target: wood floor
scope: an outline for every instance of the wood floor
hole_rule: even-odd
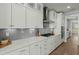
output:
[[[50,55],[79,55],[79,50],[78,41],[78,37],[74,36],[72,36],[72,37],[68,39],[68,42],[61,44],[57,49],[53,51]]]

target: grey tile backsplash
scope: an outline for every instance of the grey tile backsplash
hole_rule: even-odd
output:
[[[0,29],[0,40],[1,40],[6,37],[6,35],[4,29]]]
[[[52,28],[40,28],[39,30],[40,34],[50,33],[54,32],[54,29]]]
[[[9,37],[13,40],[23,39],[31,37],[36,36],[37,31],[39,31],[40,34],[50,33],[55,30],[50,28],[45,29],[47,28],[43,29],[45,28],[32,29],[27,28],[25,29],[0,29],[0,40],[3,40],[1,39],[7,37],[8,34],[5,34],[8,32],[9,33]]]
[[[8,33],[9,31],[9,36],[12,40],[16,40],[21,39],[32,37],[36,35],[36,30],[27,28],[28,29],[12,29],[11,33],[9,29]],[[6,30],[4,29],[0,29],[0,41],[1,39],[6,37],[6,34],[7,30],[6,32],[7,28]]]

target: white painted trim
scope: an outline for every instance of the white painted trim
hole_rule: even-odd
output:
[[[67,16],[65,16],[65,40],[63,41],[67,42],[67,34],[66,36],[67,32]]]

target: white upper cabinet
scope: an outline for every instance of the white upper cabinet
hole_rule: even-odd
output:
[[[41,12],[41,11],[43,8],[39,7],[39,9],[37,8],[37,4],[34,4],[34,3],[28,3],[28,4],[26,4],[27,5],[27,8],[26,8],[26,26],[27,28],[43,28],[43,12]],[[39,9],[40,9],[40,10]]]
[[[57,17],[57,13],[55,11],[51,10],[49,12],[49,20],[53,21],[54,22],[49,24],[49,28],[55,28],[56,24]]]
[[[50,12],[49,10],[49,20],[55,21],[55,11],[51,10]]]
[[[37,28],[43,28],[43,5],[38,3],[37,6],[37,11],[38,9],[37,14]]]
[[[0,28],[9,28],[11,25],[11,4],[9,3],[0,3]]]
[[[35,4],[33,3],[27,3],[26,6],[26,8],[25,12],[26,10],[25,14],[26,12],[25,18],[26,16],[26,27],[29,28],[35,28],[36,26],[36,18],[37,14],[36,16]]]
[[[55,11],[51,10],[49,12],[49,20],[56,22],[57,17],[57,13]]]
[[[37,18],[36,10],[28,7],[26,9],[26,27],[29,28],[35,28],[36,26],[36,16]]]
[[[43,14],[41,13],[39,12],[41,11],[37,11],[37,15],[36,19],[37,17],[36,21],[36,25],[37,23],[36,28],[43,28]]]
[[[12,4],[12,27],[16,28],[20,28],[25,27],[25,7],[24,7],[20,5],[15,3],[16,4]]]
[[[0,28],[10,28],[8,27],[12,28],[10,27],[15,28],[43,28],[43,4],[31,3],[11,3],[13,4],[7,3],[1,3],[0,6]]]

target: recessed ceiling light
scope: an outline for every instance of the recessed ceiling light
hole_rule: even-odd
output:
[[[69,6],[67,6],[67,8],[72,8]]]

